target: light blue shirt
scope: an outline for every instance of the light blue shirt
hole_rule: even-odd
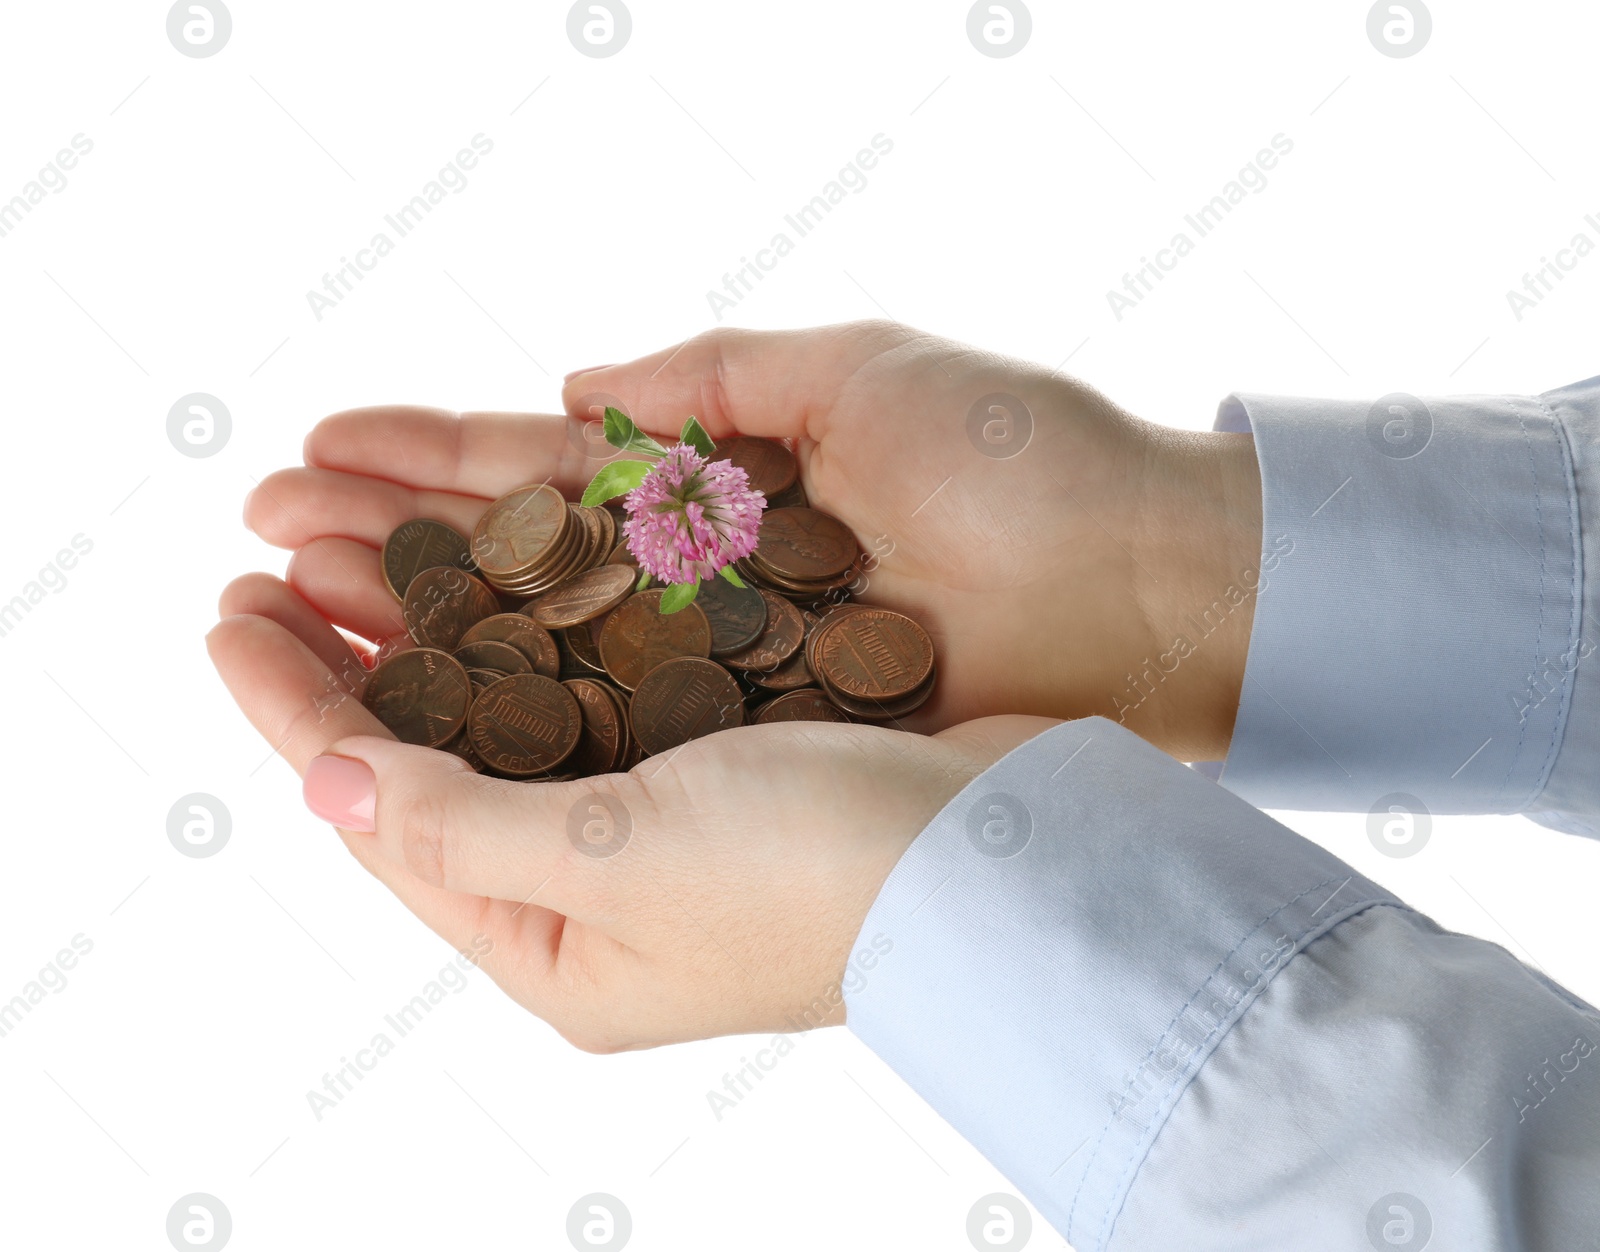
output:
[[[1263,476],[1264,566],[1235,734],[1217,786],[1104,718],[1065,723],[1020,746],[965,788],[917,838],[888,879],[861,932],[893,941],[871,980],[846,995],[849,1027],[998,1166],[1078,1251],[1357,1252],[1370,1248],[1558,1252],[1600,1248],[1600,1014],[1496,945],[1444,930],[1344,863],[1251,807],[1415,813],[1519,813],[1572,834],[1600,835],[1600,482],[1600,378],[1535,397],[1384,398],[1377,404],[1235,395],[1221,405],[1218,429],[1253,432]]]

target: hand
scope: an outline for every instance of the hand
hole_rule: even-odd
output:
[[[1111,717],[1183,760],[1220,759],[1226,753],[1242,683],[1261,548],[1260,488],[1253,445],[1247,436],[1176,431],[1140,421],[1066,376],[888,323],[870,322],[793,332],[714,331],[629,364],[585,370],[567,379],[563,399],[574,416],[592,420],[585,397],[614,395],[641,428],[668,437],[693,413],[716,439],[735,433],[795,439],[809,500],[851,525],[866,551],[879,554],[862,597],[915,616],[934,636],[940,675],[933,700],[901,725],[929,730],[996,713]],[[1006,460],[984,456],[967,436],[967,412],[981,396],[998,392],[1019,398],[1032,413],[1036,429],[1024,450]]]
[[[933,738],[862,725],[794,723],[746,727],[709,736],[622,773],[568,783],[519,783],[478,776],[449,753],[399,744],[354,697],[329,702],[340,674],[361,662],[344,638],[289,586],[267,575],[247,575],[227,588],[208,645],[220,674],[255,726],[306,779],[308,800],[333,822],[349,850],[423,921],[458,949],[479,954],[479,965],[510,995],[584,1050],[606,1052],[728,1033],[782,1032],[844,1020],[840,991],[858,932],[885,878],[913,838],[959,789],[1006,751],[1048,727],[1041,719],[1004,716],[953,728]],[[612,855],[569,836],[569,815],[576,807],[580,824],[604,798],[621,805],[632,831]]]

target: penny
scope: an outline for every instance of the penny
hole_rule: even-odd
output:
[[[823,679],[823,688],[829,699],[847,713],[860,720],[874,721],[893,720],[907,715],[923,705],[930,697],[934,689],[936,676],[935,672],[931,672],[922,684],[904,697],[895,701],[883,703],[856,699],[832,687]]]
[[[525,653],[509,643],[490,640],[480,640],[459,645],[453,655],[470,671],[474,669],[499,671],[503,675],[534,672],[532,661]]]
[[[581,776],[590,776],[612,772],[620,762],[626,750],[626,722],[618,704],[606,685],[593,679],[577,678],[561,683],[578,701],[582,718],[582,731],[577,748],[564,763],[565,768]]]
[[[749,648],[718,658],[726,665],[740,669],[773,671],[799,649],[804,637],[804,621],[799,610],[782,597],[763,588],[759,592],[765,604],[766,613],[763,632]]]
[[[604,625],[597,619],[588,623],[559,632],[558,639],[564,643],[577,663],[584,668],[596,674],[604,674],[606,670],[598,648],[598,628]]]
[[[412,640],[420,646],[453,651],[467,630],[480,621],[499,612],[499,601],[489,587],[472,575],[453,567],[434,567],[421,572],[410,582],[403,600],[403,617]]]
[[[383,545],[380,564],[386,584],[398,600],[403,600],[412,580],[425,569],[449,566],[469,572],[475,568],[467,539],[447,524],[430,519],[422,518],[405,523],[391,533]]]
[[[745,470],[751,487],[763,493],[768,499],[792,485],[798,476],[798,463],[793,453],[777,441],[757,437],[736,436],[717,442],[712,460],[726,459]]]
[[[640,579],[641,571],[636,560],[629,549],[625,539],[616,544],[604,563],[611,565],[625,566],[633,571],[635,579],[635,587],[640,589]],[[653,577],[646,575],[643,579],[643,588],[648,588],[656,584]]]
[[[492,503],[476,524],[472,538],[471,552],[479,568],[490,581],[522,575],[545,559],[568,535],[572,522],[567,503],[556,489],[548,484],[520,488],[503,496]]]
[[[381,663],[372,673],[362,697],[364,706],[402,742],[435,748],[452,740],[460,731],[467,717],[472,688],[465,669],[448,652],[421,647],[398,653]]]
[[[758,590],[748,585],[741,587],[718,575],[701,581],[695,601],[706,615],[712,631],[711,656],[716,657],[739,651],[753,644],[762,635],[766,620],[766,606]]]
[[[786,692],[815,685],[816,681],[808,666],[803,648],[771,670],[753,669],[744,672],[755,686],[770,691]]]
[[[762,706],[753,719],[755,725],[764,725],[778,722],[793,721],[848,722],[849,718],[819,691],[812,689],[795,691],[776,697]]]
[[[658,754],[694,739],[744,724],[743,696],[730,673],[711,660],[694,657],[678,657],[658,664],[639,682],[631,703],[630,718],[632,732],[646,754]]]
[[[609,614],[600,633],[599,651],[607,672],[620,686],[632,692],[645,675],[665,660],[684,656],[709,658],[711,636],[710,627],[704,612],[692,602],[677,613],[662,615],[659,610],[663,590],[649,590],[632,596]]]
[[[468,668],[467,673],[472,686],[472,692],[474,700],[482,690],[503,678],[511,676],[507,672],[477,668]]]
[[[934,659],[932,641],[922,627],[905,615],[885,609],[864,609],[855,613],[843,614],[826,623],[814,637],[813,650],[817,673],[829,686],[853,698],[884,703],[899,700],[919,687],[931,673]]]
[[[462,637],[459,644],[471,644],[490,641],[508,643],[526,656],[535,672],[554,679],[560,669],[560,659],[555,642],[548,632],[520,613],[499,613],[484,619],[473,626]]]
[[[847,573],[861,553],[852,531],[839,519],[811,508],[781,508],[764,512],[759,528],[755,562],[781,578],[806,582],[829,579]]]
[[[487,765],[498,772],[513,776],[524,776],[549,771],[566,759],[578,745],[582,727],[582,716],[576,698],[557,681],[537,674],[520,674],[505,678],[485,689],[473,703],[466,725],[471,745]]]
[[[635,579],[633,572],[623,566],[603,564],[582,571],[522,607],[520,612],[551,631],[576,626],[607,613],[630,595]]]

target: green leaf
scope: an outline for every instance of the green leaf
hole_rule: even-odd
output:
[[[645,590],[651,580],[651,576],[649,572],[645,570],[641,570],[639,578],[636,583],[635,588],[635,592],[640,592]]]
[[[659,610],[662,615],[675,613],[683,609],[695,599],[698,591],[698,581],[691,583],[672,584],[665,589],[660,600]]]
[[[608,406],[604,412],[604,432],[608,443],[622,451],[642,453],[657,459],[665,454],[666,448],[639,429],[629,417],[616,408]]]
[[[714,458],[716,446],[692,414],[683,426],[679,442],[690,444],[695,450],[708,459]]]
[[[611,463],[601,467],[584,491],[581,502],[584,506],[593,507],[629,491],[640,484],[651,468],[650,464],[644,461],[624,460]]]
[[[725,579],[738,588],[744,589],[746,585],[731,565],[722,567],[719,572]]]

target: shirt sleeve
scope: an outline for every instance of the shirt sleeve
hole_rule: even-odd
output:
[[[1594,657],[1600,614],[1600,385],[1599,377],[1540,395],[1428,398],[1393,393],[1372,403],[1235,395],[1222,401],[1216,428],[1253,433],[1262,472],[1264,540],[1251,640],[1234,736],[1219,778],[1223,785],[1263,808],[1374,811],[1386,805],[1439,813],[1519,813],[1568,832],[1600,836],[1600,657]]]
[[[1563,1252],[1592,1245],[1600,1223],[1600,1015],[1496,945],[1445,931],[1339,860],[1109,720],[1066,722],[1022,745],[967,786],[918,837],[892,873],[865,921],[859,943],[883,955],[846,997],[848,1026],[1004,1172],[1078,1252],[1222,1252],[1450,1247],[1492,1252]]]

